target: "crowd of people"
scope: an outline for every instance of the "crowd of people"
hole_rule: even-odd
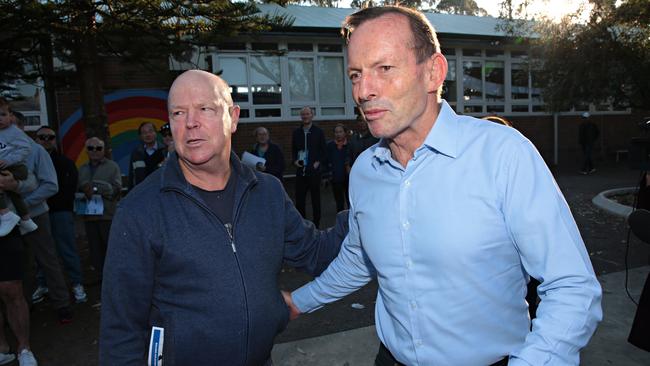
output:
[[[87,301],[74,238],[74,214],[83,216],[92,264],[99,274],[101,286],[100,365],[193,364],[271,365],[272,341],[291,319],[339,299],[377,277],[376,324],[380,345],[374,365],[579,365],[579,351],[586,345],[602,317],[600,287],[571,213],[549,170],[531,142],[514,129],[458,114],[440,97],[448,68],[432,25],[420,12],[397,6],[366,8],[346,18],[342,31],[348,44],[348,70],[354,100],[362,114],[355,134],[336,124],[331,142],[313,122],[314,112],[308,105],[300,111],[301,125],[293,131],[290,160],[295,168],[295,206],[282,186],[285,158],[265,127],[257,128],[251,154],[263,159],[250,168],[232,150],[231,135],[237,131],[240,110],[223,79],[206,71],[192,70],[180,74],[170,87],[167,104],[170,123],[159,129],[165,143],[159,146],[155,124],[143,121],[138,130],[141,142],[131,155],[128,174],[129,193],[122,199],[121,173],[116,163],[107,158],[105,141],[91,136],[84,144],[90,160],[79,168],[57,151],[55,130],[44,126],[36,132],[36,142],[23,137],[8,103],[0,100],[0,151],[0,215],[0,297],[5,304],[6,318],[18,344],[15,351],[21,366],[37,365],[29,343],[29,304],[48,295],[61,323],[71,322],[70,295],[58,257],[62,257],[76,303]],[[290,293],[280,291],[277,278],[284,263],[305,270],[317,279]],[[330,180],[338,213],[335,227],[320,231],[322,179]],[[532,323],[526,300],[527,283],[536,278],[540,302]],[[4,334],[0,331],[0,365],[15,359]],[[312,221],[305,220],[306,194],[311,194]],[[35,262],[40,267],[37,288],[29,270]]]

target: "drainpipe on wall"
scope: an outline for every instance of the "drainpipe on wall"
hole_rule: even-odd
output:
[[[554,157],[553,161],[555,166],[557,167],[559,158],[558,155],[558,147],[559,143],[558,130],[558,113],[554,111],[553,116],[553,122],[554,144]]]

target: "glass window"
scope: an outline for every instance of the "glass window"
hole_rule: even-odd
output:
[[[448,70],[443,87],[443,91],[442,96],[446,101],[451,102],[457,102],[457,93],[456,88],[457,84],[456,79],[456,60],[448,60]]]
[[[501,50],[495,50],[487,49],[486,52],[486,57],[500,57],[504,55],[504,52]]]
[[[487,101],[500,102],[505,102],[504,87],[505,78],[504,71],[504,63],[500,61],[487,61],[485,64],[485,96]]]
[[[250,58],[251,62],[251,85],[253,101],[254,104],[282,104],[280,69],[280,58],[277,56],[254,56]]]
[[[345,113],[345,108],[341,107],[324,107],[322,108],[321,109],[321,115],[325,116],[328,115],[344,115]]]
[[[279,108],[275,108],[271,109],[256,109],[255,112],[255,117],[263,118],[266,117],[280,117],[281,115],[281,109]]]
[[[250,116],[249,110],[247,109],[240,109],[240,113],[239,117],[242,118],[249,118]]]
[[[525,100],[529,99],[529,80],[528,71],[524,65],[520,63],[513,63],[511,69],[511,98],[514,100]]]
[[[532,107],[532,111],[535,112],[545,112],[545,110],[544,105],[533,105]]]
[[[309,43],[289,43],[288,46],[288,51],[307,52],[313,52],[313,45]]]
[[[474,57],[481,57],[482,55],[482,50],[480,49],[463,49],[462,52],[463,56]]]
[[[464,108],[463,112],[466,113],[482,113],[483,111],[483,107],[480,105],[465,105]]]
[[[343,61],[343,57],[325,57],[323,56],[318,58],[318,72],[319,94],[319,101],[321,104],[330,103],[345,103],[345,91]]]
[[[230,86],[233,100],[237,103],[245,103],[249,101],[248,91],[248,82],[246,66],[246,57],[222,57],[220,60],[220,66],[223,71],[221,76]]]
[[[339,53],[342,52],[342,46],[339,44],[319,44],[318,47],[318,51],[321,52],[335,52]]]
[[[487,112],[490,113],[503,113],[504,111],[504,106],[502,105],[487,105]]]
[[[289,58],[289,82],[290,100],[293,102],[310,102],[315,101],[314,61],[312,57],[307,58]]]
[[[528,55],[526,51],[511,51],[511,58],[515,58],[524,59],[528,58]]]
[[[464,100],[479,100],[483,99],[482,70],[482,62],[478,61],[465,61],[463,64],[463,94]]]
[[[527,104],[523,105],[512,105],[511,107],[511,111],[514,112],[528,112],[529,109]]]
[[[455,56],[455,55],[456,52],[454,48],[441,48],[441,53],[446,56]]]
[[[252,45],[251,45],[253,50],[262,50],[260,51],[267,50],[277,50],[278,48],[278,44],[276,43],[252,43]]]
[[[543,100],[542,94],[543,90],[542,80],[538,70],[531,70],[531,81],[532,85],[531,92],[531,98],[533,102],[541,103]]]

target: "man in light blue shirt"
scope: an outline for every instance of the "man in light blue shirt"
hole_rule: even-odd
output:
[[[530,141],[512,128],[464,116],[458,116],[439,95],[448,67],[432,27],[419,12],[394,7],[364,9],[347,18],[342,31],[348,38],[348,72],[355,100],[368,122],[371,133],[382,140],[359,156],[350,174],[350,230],[339,255],[319,278],[285,297],[294,317],[346,296],[377,276],[380,285],[375,309],[377,332],[382,344],[375,364],[440,365],[579,365],[579,352],[588,342],[602,316],[601,290],[573,217],[548,168]],[[541,302],[531,328],[525,297],[529,277],[540,279],[539,294]]]

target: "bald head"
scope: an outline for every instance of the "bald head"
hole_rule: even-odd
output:
[[[171,85],[168,96],[168,104],[171,111],[171,103],[175,94],[188,87],[194,85],[198,87],[206,87],[213,90],[215,94],[224,100],[228,106],[232,106],[233,103],[228,84],[221,78],[211,73],[200,70],[188,70],[177,77]]]

